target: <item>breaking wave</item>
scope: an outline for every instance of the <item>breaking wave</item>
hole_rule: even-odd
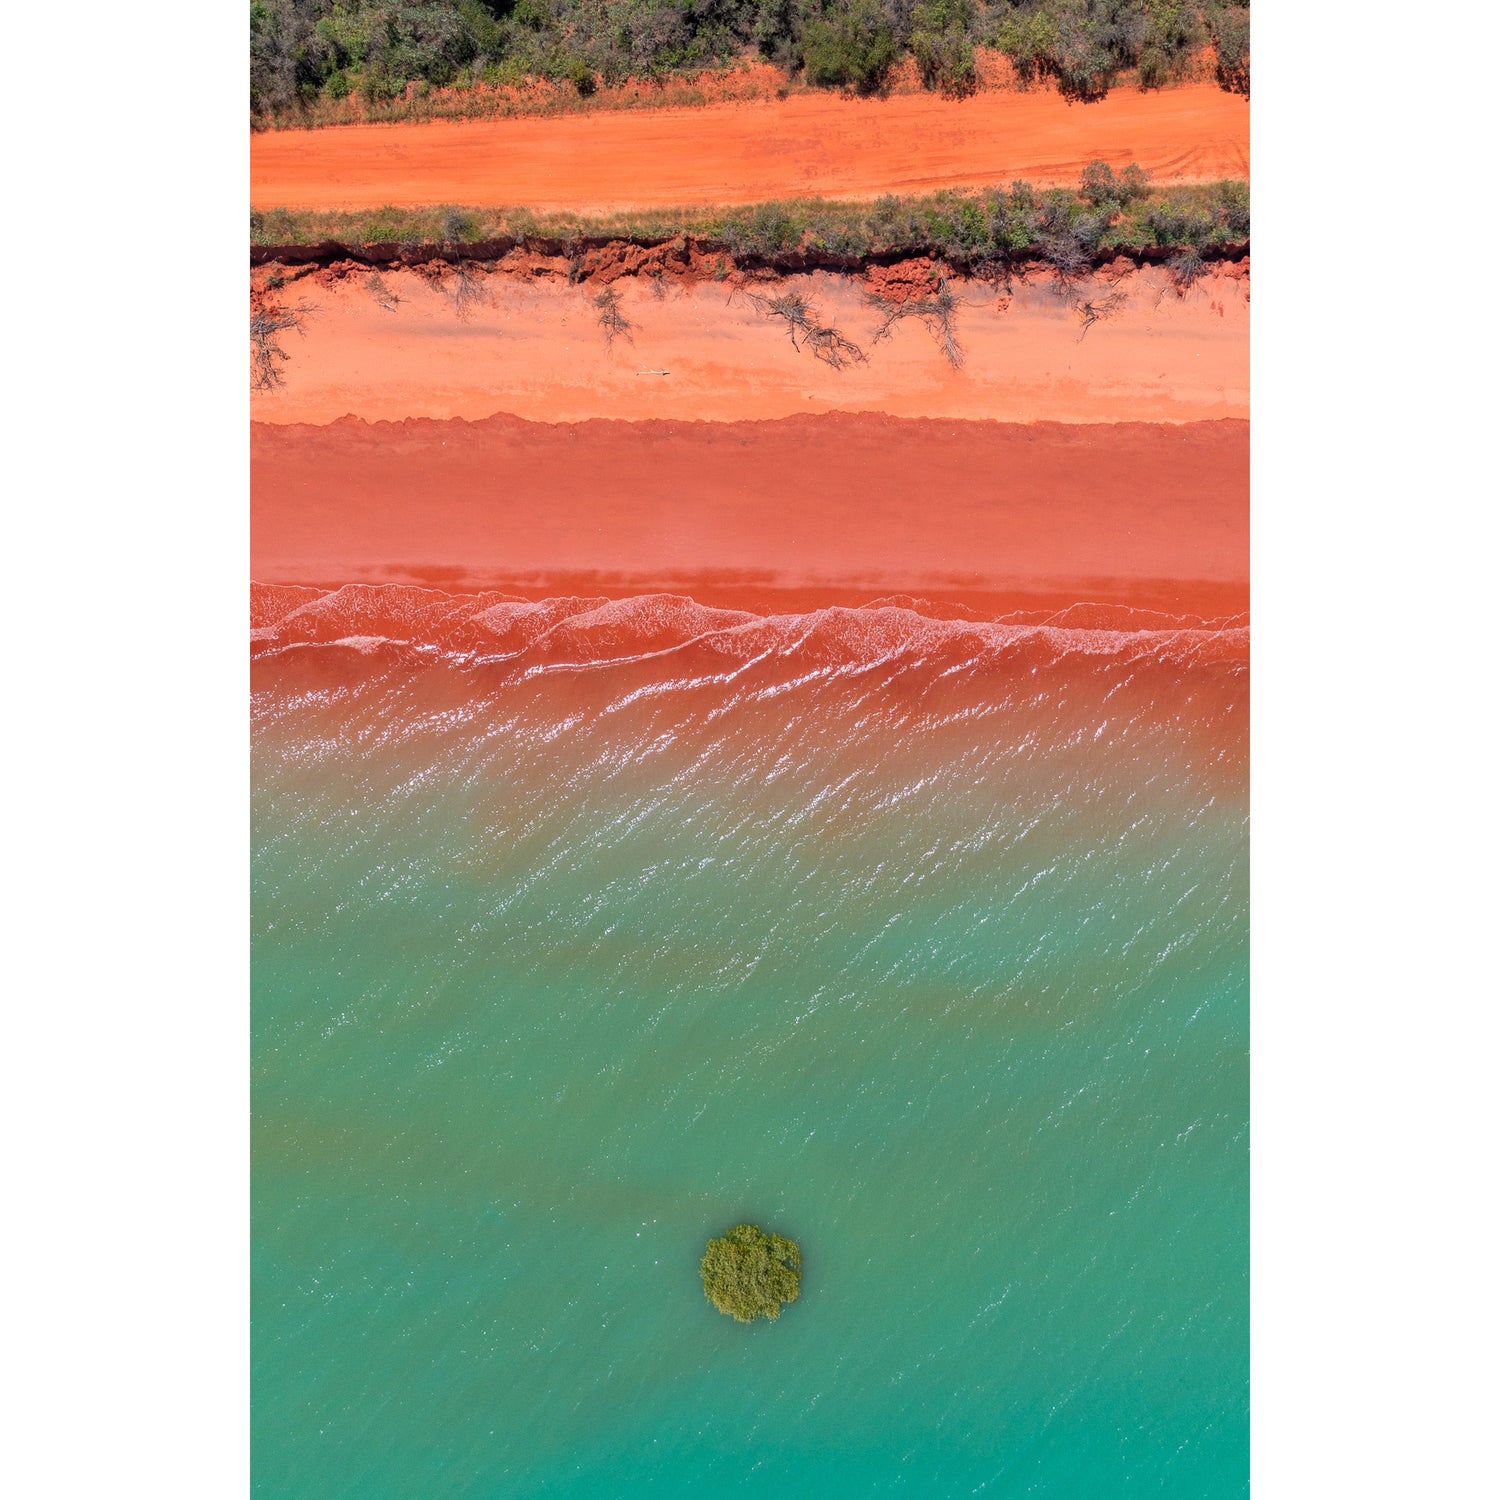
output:
[[[918,657],[953,664],[1039,653],[1045,656],[1074,654],[1246,662],[1249,624],[1244,616],[1210,620],[1085,601],[1060,611],[1020,613],[993,620],[963,617],[909,596],[882,598],[859,607],[834,606],[803,613],[765,614],[706,606],[684,595],[650,594],[620,599],[577,596],[531,600],[500,592],[456,594],[406,585],[350,585],[331,590],[285,585],[251,585],[251,650],[258,659],[321,647],[418,665],[423,661],[536,670],[622,666],[669,655],[683,659],[697,675],[773,660],[815,665],[864,665]]]

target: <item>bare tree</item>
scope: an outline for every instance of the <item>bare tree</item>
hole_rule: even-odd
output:
[[[1128,299],[1123,292],[1115,290],[1100,298],[1079,301],[1076,306],[1082,321],[1082,326],[1079,338],[1079,343],[1094,324],[1111,318],[1125,306]]]
[[[946,277],[941,277],[936,290],[928,295],[897,302],[878,293],[871,296],[870,302],[882,312],[882,321],[875,334],[875,343],[889,337],[895,324],[907,318],[916,318],[927,328],[952,368],[961,368],[965,357],[954,326],[954,316],[958,303]]]
[[[1199,247],[1190,243],[1179,248],[1166,263],[1166,267],[1179,291],[1185,291],[1193,286],[1208,271],[1208,264]]]
[[[469,262],[458,258],[452,264],[452,274],[446,288],[459,320],[467,321],[486,300],[485,289],[479,277],[475,275]]]
[[[632,331],[633,325],[621,310],[621,299],[614,287],[606,287],[591,300],[597,312],[600,325],[604,332],[607,346],[612,346],[616,337],[622,336],[629,342],[633,342]]]
[[[814,356],[836,369],[842,369],[853,363],[865,361],[866,355],[861,348],[832,325],[823,323],[817,309],[801,292],[790,290],[774,298],[753,291],[746,294],[752,303],[763,315],[782,319],[793,347],[810,349]]]
[[[404,300],[385,283],[381,274],[377,271],[371,273],[366,282],[367,289],[380,307],[391,312]]]
[[[252,309],[250,322],[251,382],[253,390],[268,391],[280,385],[283,378],[280,367],[289,357],[279,343],[278,335],[287,330],[294,330],[300,334],[304,333],[305,310],[301,308],[285,309],[264,303]]]

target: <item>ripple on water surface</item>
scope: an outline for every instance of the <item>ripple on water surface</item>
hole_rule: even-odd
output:
[[[1072,638],[888,619],[855,640],[845,620],[699,621],[681,640],[636,651],[615,617],[559,640],[558,609],[532,639],[488,655],[391,646],[386,636],[271,643],[254,667],[254,1432],[256,1493],[299,1497],[970,1494],[1227,1496],[1247,1491],[1247,674],[1242,650],[1168,631]],[[783,1230],[804,1248],[803,1296],[776,1325],[738,1326],[706,1306],[696,1272],[704,1240],[745,1217]]]

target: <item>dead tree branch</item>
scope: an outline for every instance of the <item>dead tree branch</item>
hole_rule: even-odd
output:
[[[404,300],[387,286],[379,272],[372,272],[366,282],[366,288],[382,309],[392,312]]]
[[[282,383],[283,376],[280,366],[290,358],[280,344],[278,335],[288,330],[303,334],[306,314],[303,308],[286,309],[264,303],[252,309],[250,324],[251,376],[252,390],[270,391]]]
[[[453,273],[446,289],[453,303],[456,314],[461,321],[467,321],[486,300],[486,292],[480,278],[475,275],[468,262],[459,259],[452,266]]]
[[[1103,297],[1081,301],[1076,305],[1082,321],[1082,326],[1078,341],[1080,342],[1094,324],[1111,318],[1123,308],[1127,300],[1126,295],[1119,291],[1114,291]]]
[[[927,329],[952,368],[961,369],[965,357],[954,324],[958,300],[952,291],[947,278],[942,277],[935,291],[927,295],[898,302],[877,293],[871,295],[870,302],[881,311],[882,321],[875,334],[874,343],[890,336],[895,324],[908,318],[917,318]]]
[[[607,346],[612,346],[616,337],[624,337],[627,342],[633,342],[632,330],[633,325],[621,310],[621,298],[613,287],[606,287],[592,299],[600,325],[604,332]]]
[[[836,369],[845,369],[848,365],[866,360],[865,352],[833,325],[824,323],[814,305],[799,291],[791,290],[774,297],[747,291],[746,296],[762,315],[782,319],[794,349],[808,348],[814,356]]]

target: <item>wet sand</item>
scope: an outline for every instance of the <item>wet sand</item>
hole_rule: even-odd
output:
[[[504,416],[480,423],[420,421],[252,427],[252,576],[265,584],[417,583],[451,590],[508,589],[524,595],[686,593],[704,604],[775,612],[909,594],[994,617],[1006,611],[1094,602],[1219,618],[1248,608],[1248,423],[1228,420],[1193,424],[1019,425],[834,414],[769,422],[605,422],[542,425]]]

